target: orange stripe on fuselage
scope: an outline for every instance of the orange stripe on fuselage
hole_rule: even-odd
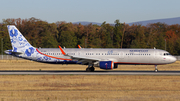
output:
[[[47,55],[42,53],[37,49],[36,50],[37,52],[45,56],[57,59],[66,60],[73,60],[71,59],[67,59],[55,57]]]

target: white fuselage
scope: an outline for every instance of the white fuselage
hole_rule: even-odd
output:
[[[85,48],[81,49],[75,48],[68,48],[66,49],[62,49],[68,54],[74,56],[84,57],[91,58],[96,58],[100,60],[101,61],[112,61],[116,64],[139,64],[150,65],[167,64],[172,63],[176,61],[176,58],[173,56],[169,54],[167,54],[168,52],[163,50],[157,49],[123,49],[105,48],[103,49],[99,48],[94,48],[96,49],[90,48]],[[71,59],[68,57],[63,55],[60,50],[59,48],[42,48],[37,50],[41,51],[40,52],[50,56],[52,56],[60,58]]]

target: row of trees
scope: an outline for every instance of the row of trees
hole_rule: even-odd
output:
[[[111,25],[105,22],[102,23],[101,26],[89,24],[87,25],[75,24],[63,22],[50,23],[34,18],[26,19],[22,19],[18,18],[20,19],[4,19],[2,24],[1,22],[0,27],[0,38],[3,38],[3,50],[11,49],[11,46],[7,29],[7,25],[16,25],[16,26],[32,45],[36,47],[51,48],[58,48],[58,45],[64,46],[67,48],[77,48],[77,45],[81,45],[82,47],[89,48],[152,48],[156,47],[157,49],[161,49],[169,51],[171,54],[176,55],[180,55],[180,25],[176,24],[177,25],[168,25],[164,23],[157,23],[149,24],[145,26],[140,25],[135,25],[129,26],[128,24],[122,23],[121,24],[119,20],[116,20],[114,25]]]

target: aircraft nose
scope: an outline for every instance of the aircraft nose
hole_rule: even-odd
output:
[[[177,58],[176,60],[176,57],[173,56],[171,60],[173,61],[171,62],[176,62]]]

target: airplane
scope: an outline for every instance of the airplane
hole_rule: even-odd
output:
[[[7,25],[8,30],[12,47],[11,51],[10,49],[5,51],[6,54],[21,58],[39,62],[55,64],[72,64],[89,65],[86,69],[87,72],[92,72],[96,69],[93,67],[98,67],[101,69],[110,70],[118,68],[118,65],[122,64],[133,65],[155,65],[155,72],[158,72],[157,65],[160,65],[174,63],[177,59],[168,52],[164,50],[156,49],[143,49],[123,48],[82,48],[78,46],[80,48],[64,48],[64,49],[59,46],[59,48],[36,48],[31,45],[21,33],[14,25]]]

